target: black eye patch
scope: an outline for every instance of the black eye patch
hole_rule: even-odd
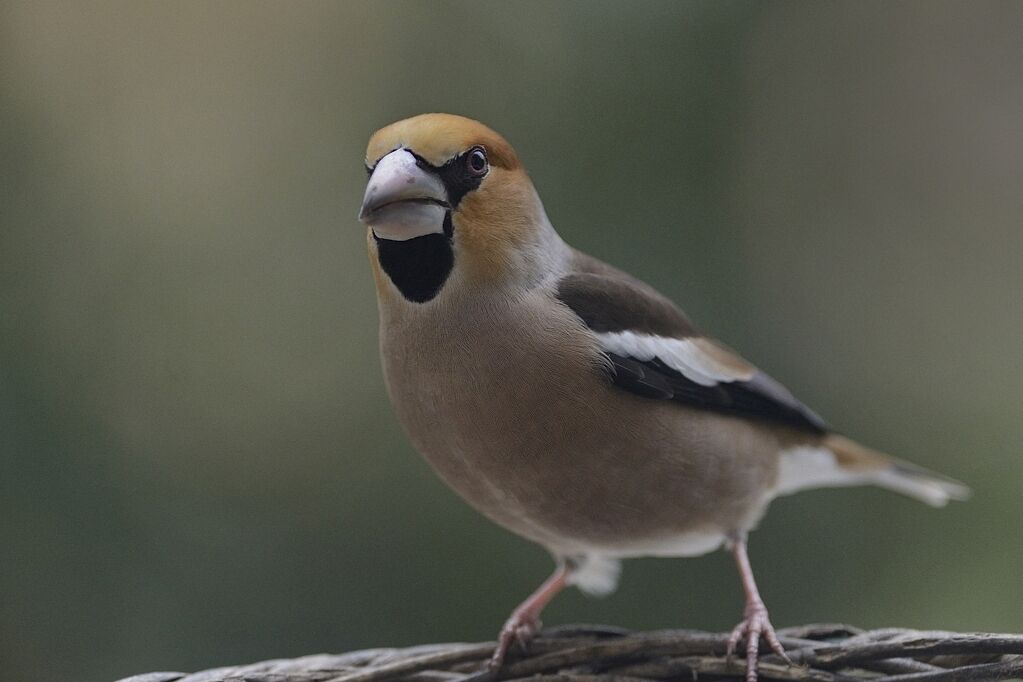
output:
[[[466,155],[473,152],[470,150],[451,159],[442,166],[438,171],[447,191],[449,202],[453,207],[457,207],[462,198],[469,192],[478,188],[485,176],[473,173],[470,166],[466,162]]]
[[[452,208],[456,208],[463,197],[469,192],[479,187],[485,175],[474,174],[466,160],[467,155],[477,148],[475,148],[454,157],[439,167],[432,165],[422,157],[411,150],[407,149],[415,158],[417,166],[425,171],[435,173],[441,180],[445,187],[449,203]]]

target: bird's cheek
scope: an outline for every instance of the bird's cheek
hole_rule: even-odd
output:
[[[510,253],[514,247],[508,241],[507,236],[484,221],[479,220],[479,215],[467,216],[458,211],[453,214],[453,239],[457,260],[460,266],[473,281],[480,282],[497,280],[506,274],[511,262]]]

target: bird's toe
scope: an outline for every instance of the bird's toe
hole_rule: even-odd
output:
[[[499,635],[497,647],[488,664],[488,668],[493,671],[500,669],[512,644],[517,644],[523,653],[527,652],[529,643],[541,629],[542,625],[539,619],[525,614],[514,613],[504,625]]]
[[[727,650],[728,659],[732,658],[740,642],[745,638],[746,642],[746,682],[756,682],[758,675],[758,660],[761,637],[766,642],[772,651],[780,657],[788,664],[792,664],[777,636],[775,629],[770,621],[768,612],[764,604],[753,604],[748,607],[744,619],[732,631],[728,641]]]

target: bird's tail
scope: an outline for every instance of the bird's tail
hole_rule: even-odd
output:
[[[820,445],[798,447],[785,451],[782,456],[777,489],[778,494],[785,494],[808,488],[845,486],[872,484],[909,496],[935,507],[943,506],[951,500],[966,500],[970,495],[970,489],[958,481],[910,463],[870,449],[842,436],[831,434],[824,439]]]

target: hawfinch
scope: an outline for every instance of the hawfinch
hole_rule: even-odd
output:
[[[620,559],[645,556],[698,556],[724,546],[734,555],[745,594],[745,617],[730,635],[729,654],[745,639],[747,680],[755,680],[760,637],[786,661],[753,577],[747,552],[747,537],[774,498],[809,488],[874,484],[937,506],[968,495],[964,485],[858,444],[838,434],[778,382],[716,340],[700,331],[675,304],[645,283],[566,244],[551,225],[539,197],[515,151],[500,135],[474,120],[448,114],[426,114],[393,123],[372,135],[365,157],[369,177],[359,218],[364,222],[379,304],[382,365],[391,402],[410,439],[440,477],[472,506],[498,524],[549,549],[557,564],[554,574],[509,616],[490,664],[499,668],[512,641],[524,643],[539,630],[541,609],[564,587],[572,584],[589,593],[609,593],[616,585]]]

